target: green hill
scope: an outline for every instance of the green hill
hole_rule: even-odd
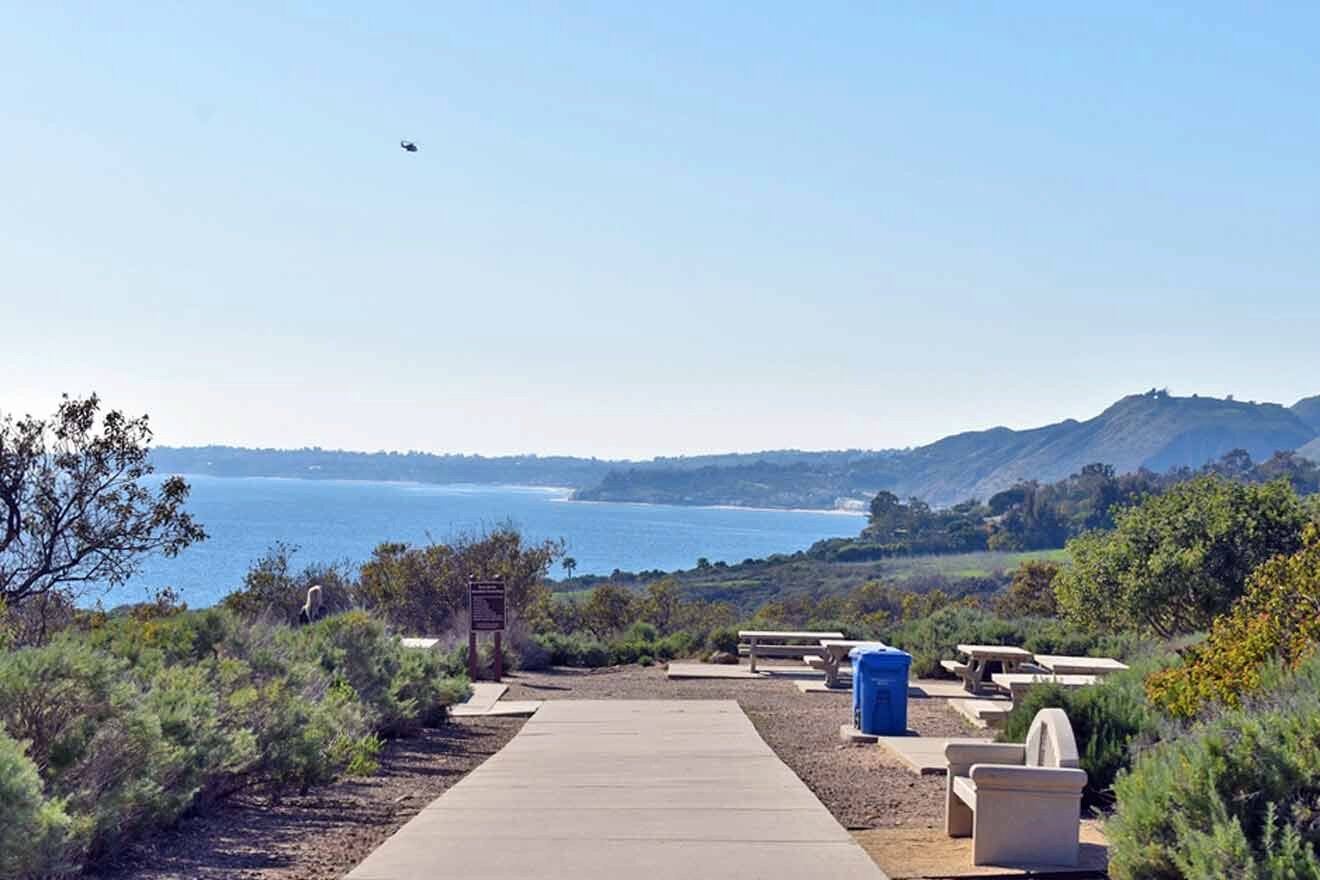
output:
[[[1245,449],[1258,462],[1278,451],[1298,449],[1316,439],[1318,430],[1294,411],[1280,405],[1201,397],[1174,397],[1158,390],[1123,398],[1088,421],[1069,420],[1025,431],[1001,427],[957,434],[920,448],[814,461],[807,456],[790,464],[762,461],[681,471],[661,467],[614,469],[596,487],[578,492],[581,499],[696,504],[743,504],[773,506],[819,506],[869,500],[880,489],[905,497],[915,496],[937,505],[954,503],[970,497],[986,498],[1023,480],[1056,481],[1095,461],[1111,465],[1121,474],[1144,468],[1161,473],[1175,467],[1198,467],[1234,449]]]
[[[1070,420],[1032,430],[1014,431],[1004,428],[958,435],[912,452],[917,465],[894,491],[945,504],[969,497],[985,497],[1022,480],[1054,481],[1068,476],[1090,462],[1103,462],[1123,473],[1145,468],[1160,473],[1176,467],[1197,467],[1236,448],[1246,449],[1257,462],[1278,451],[1295,449],[1315,438],[1318,431],[1283,406],[1198,397],[1179,398],[1160,392],[1124,397],[1094,418],[1081,422]]]

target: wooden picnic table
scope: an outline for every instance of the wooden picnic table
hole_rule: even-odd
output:
[[[820,640],[822,666],[826,674],[826,687],[839,687],[839,669],[841,664],[849,660],[849,655],[852,649],[858,647],[886,647],[883,643],[876,641],[869,641],[825,638]]]
[[[1088,657],[1040,654],[1035,656],[1035,663],[1057,675],[1094,675],[1103,676],[1115,672],[1128,669],[1127,665],[1111,658]]]
[[[757,657],[795,657],[799,658],[820,653],[819,641],[823,639],[842,639],[844,634],[836,632],[744,630],[739,632],[739,640],[746,642],[751,672],[756,672]],[[788,643],[802,641],[811,642],[806,645],[792,645]]]
[[[1009,646],[989,645],[959,644],[956,651],[968,658],[961,671],[965,689],[974,694],[980,694],[984,687],[991,662],[1000,662],[1005,673],[1016,673],[1024,663],[1030,663],[1034,656],[1024,649]]]

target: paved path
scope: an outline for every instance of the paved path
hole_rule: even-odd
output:
[[[686,877],[882,880],[883,874],[808,789],[764,743],[735,701],[580,701],[548,701],[508,745],[422,811],[347,876],[352,880],[500,880]]]
[[[508,691],[508,685],[502,683],[484,682],[476,682],[471,685],[473,692],[467,701],[450,708],[450,715],[457,717],[492,716],[530,716],[539,709],[542,701],[507,701],[500,699]]]

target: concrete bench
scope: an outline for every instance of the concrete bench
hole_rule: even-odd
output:
[[[940,666],[952,675],[958,678],[963,678],[968,666],[968,664],[954,660],[945,659],[940,661]]]
[[[1088,774],[1079,768],[1078,752],[1070,723],[1061,708],[1042,709],[1033,720],[1025,744],[1008,744],[969,740],[950,741],[945,750],[948,767],[946,783],[946,831],[950,837],[973,837],[973,864],[1010,866],[1037,865],[1077,866],[1079,859],[1080,804]]]
[[[1037,665],[1055,674],[1065,675],[1070,674],[1103,676],[1128,669],[1127,665],[1111,658],[1101,657],[1087,657],[1038,654],[1034,658]]]
[[[991,675],[991,682],[997,687],[1009,693],[1014,703],[1020,702],[1030,688],[1037,683],[1053,683],[1066,688],[1074,688],[1095,685],[1099,679],[1094,675],[1055,675],[1047,673],[996,673]]]
[[[821,653],[820,639],[843,639],[842,633],[833,632],[741,630],[738,635],[740,640],[739,652],[749,657],[749,670],[756,673],[757,657],[800,658]],[[805,644],[790,644],[796,642]]]

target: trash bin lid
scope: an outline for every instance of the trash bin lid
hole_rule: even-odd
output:
[[[911,655],[901,650],[888,646],[860,646],[849,651],[850,658],[862,668],[869,669],[904,667],[910,666],[911,660]]]

